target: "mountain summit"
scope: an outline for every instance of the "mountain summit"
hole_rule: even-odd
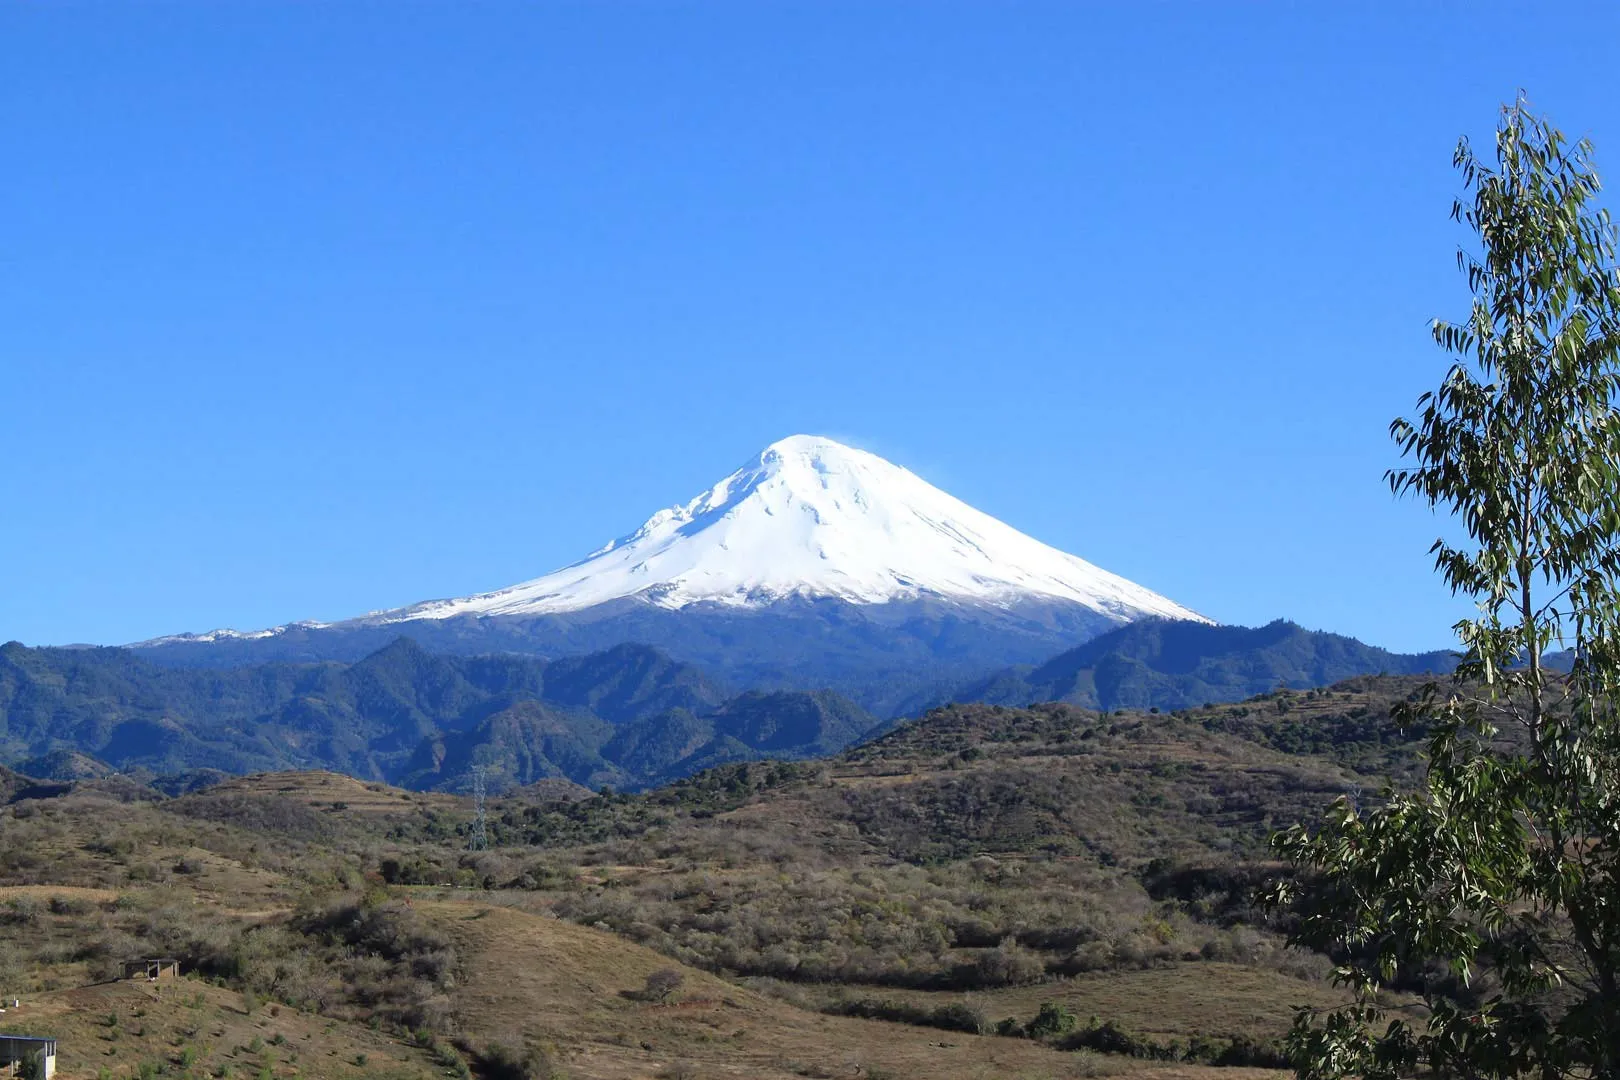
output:
[[[790,599],[832,598],[860,605],[933,597],[1001,607],[1034,600],[1072,602],[1118,623],[1146,616],[1202,620],[1199,615],[1151,591],[1040,542],[979,511],[882,458],[823,437],[796,435],[775,443],[695,499],[656,513],[637,530],[563,569],[511,587],[466,598],[430,602],[376,616],[386,622],[473,616],[554,615],[632,597],[669,610],[703,602],[734,607],[758,607]]]

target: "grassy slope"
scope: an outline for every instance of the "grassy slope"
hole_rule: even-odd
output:
[[[193,976],[154,983],[109,981],[91,956],[107,941],[106,960],[168,951],[125,933],[126,926],[146,924],[160,937],[206,923],[230,933],[281,916],[306,884],[279,864],[289,851],[259,863],[262,840],[216,824],[193,822],[144,806],[115,805],[93,794],[19,804],[4,826],[9,844],[0,902],[0,948],[24,959],[5,983],[24,1003],[0,1017],[0,1030],[52,1035],[59,1039],[59,1077],[165,1075],[336,1078],[365,1076],[428,1077],[442,1073],[424,1050],[393,1034],[278,1004],[253,1005],[236,991]],[[327,862],[315,859],[304,868],[317,874]],[[14,856],[19,850],[30,857],[21,866]]]
[[[133,1075],[139,1064],[196,1052],[190,1075],[227,1065],[238,1075],[354,1076],[361,1070],[444,1075],[443,1063],[388,1023],[368,1027],[366,1005],[335,982],[322,1016],[286,1003],[247,1013],[236,990],[186,979],[159,1005],[141,984],[91,985],[97,961],[205,927],[222,942],[289,927],[292,913],[370,893],[424,925],[454,944],[454,977],[434,992],[450,1000],[447,1028],[473,1063],[492,1044],[547,1046],[567,1076],[847,1076],[1052,1077],[1122,1072],[1233,1078],[1247,1072],[1060,1052],[1033,1042],[823,1015],[814,1008],[841,996],[974,1005],[991,1020],[1030,1017],[1045,1000],[1156,1037],[1278,1035],[1294,1004],[1334,1000],[1325,984],[1281,961],[1275,934],[1237,925],[1219,903],[1153,899],[1141,874],[1154,860],[1223,866],[1257,854],[1265,831],[1381,774],[1410,771],[1410,746],[1385,730],[1388,705],[1412,690],[1407,680],[1370,680],[1329,693],[1286,694],[1172,716],[972,707],[949,710],[819,766],[731,768],[645,797],[614,796],[544,805],[513,798],[491,806],[499,849],[476,857],[463,851],[467,799],[400,791],[327,773],[258,775],[177,800],[130,804],[86,784],[70,795],[0,806],[0,947],[25,955],[24,970],[9,977],[27,1003],[0,1024],[63,1037],[63,1075]],[[774,974],[747,965],[779,962],[764,942],[809,956],[845,957],[856,971],[895,972],[894,964],[974,962],[1011,934],[1050,974],[967,992],[858,981],[788,983],[717,977]],[[470,888],[376,887],[378,865],[393,857]],[[652,971],[674,965],[686,978],[673,1003],[650,1004],[634,994]],[[1062,977],[1073,951],[1107,946],[1102,966]],[[328,960],[334,979],[379,982],[387,971]]]
[[[913,990],[854,985],[812,988],[806,996],[811,1004],[831,1004],[852,998],[896,1001],[933,1008],[954,1003],[966,1004],[993,1019],[1008,1017],[1029,1020],[1047,1000],[1060,1003],[1082,1021],[1092,1016],[1109,1019],[1127,1030],[1163,1041],[1217,1033],[1265,1038],[1287,1029],[1297,1005],[1331,1006],[1344,1002],[1344,996],[1326,984],[1237,963],[1188,962],[1130,971],[1106,971],[1027,986],[966,992]]]
[[[535,1037],[563,1045],[570,1075],[608,1080],[648,1076],[687,1065],[695,1076],[768,1078],[870,1076],[960,1078],[1071,1076],[1082,1063],[1088,1073],[1143,1072],[1159,1077],[1207,1075],[1237,1079],[1246,1070],[1205,1070],[1062,1054],[1033,1043],[826,1016],[807,1012],[696,970],[683,968],[684,982],[670,1002],[654,1004],[635,999],[649,973],[672,966],[666,958],[610,934],[558,920],[471,901],[420,904],[433,919],[449,926],[468,958],[467,982],[461,993],[465,1024],[482,1038],[511,1043]]]
[[[24,1005],[1,1018],[6,1030],[48,1034],[59,1039],[58,1077],[96,1077],[103,1069],[114,1076],[136,1075],[143,1065],[170,1074],[217,1075],[226,1068],[239,1077],[292,1076],[338,1080],[355,1077],[427,1078],[439,1072],[423,1051],[401,1039],[352,1023],[334,1023],[314,1014],[283,1007],[260,1007],[249,1014],[239,993],[189,978],[157,982],[109,982],[27,996]]]
[[[668,958],[609,933],[489,903],[476,892],[417,902],[412,908],[455,941],[460,957],[455,995],[457,1040],[473,1048],[538,1042],[550,1048],[566,1076],[607,1080],[649,1076],[822,1077],[857,1075],[986,1078],[1148,1073],[1163,1078],[1215,1075],[1211,1070],[1060,1053],[1037,1044],[818,1015],[687,967],[680,991],[666,1004],[638,1000],[648,974],[672,965]],[[41,906],[26,929],[31,939],[46,946],[21,1008],[5,1016],[6,1029],[54,1035],[61,1040],[60,1076],[135,1076],[143,1066],[163,1074],[326,1077],[443,1075],[443,1068],[404,1034],[285,1005],[260,1003],[251,1012],[242,994],[192,977],[158,983],[98,982],[64,950],[93,932],[98,912],[153,904],[188,904],[241,927],[279,920],[303,889],[295,874],[249,865],[186,841],[219,842],[216,828],[143,807],[125,815],[146,842],[139,859],[87,850],[103,830],[95,801],[64,801],[27,819],[49,827],[55,853],[76,879],[101,881],[99,886],[40,883],[0,887],[0,905],[29,900]],[[128,870],[146,865],[141,859],[164,863],[189,859],[197,868],[154,884],[128,884]],[[334,791],[331,778],[314,774],[304,798],[322,805]],[[256,781],[290,797],[300,777],[283,775]],[[1244,1070],[1220,1070],[1220,1077],[1239,1078]]]

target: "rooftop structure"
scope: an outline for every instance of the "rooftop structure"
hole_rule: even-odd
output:
[[[36,1074],[43,1080],[50,1080],[55,1074],[57,1042],[54,1037],[0,1034],[0,1076],[10,1077],[26,1075],[26,1068],[30,1062],[38,1060],[40,1067]]]
[[[143,979],[154,981],[160,978],[178,977],[180,973],[178,960],[167,958],[142,958],[122,961],[122,978],[126,980]]]

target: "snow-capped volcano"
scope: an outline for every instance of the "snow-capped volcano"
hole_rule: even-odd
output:
[[[797,435],[770,445],[754,459],[696,498],[653,515],[638,529],[572,565],[516,586],[461,599],[434,601],[370,617],[385,623],[461,616],[538,616],[577,611],[632,597],[668,610],[702,603],[754,608],[789,598],[833,598],[862,605],[931,597],[1002,607],[1032,600],[1073,602],[1119,623],[1145,616],[1207,620],[1167,598],[1038,541],[977,510],[882,458],[823,437]]]

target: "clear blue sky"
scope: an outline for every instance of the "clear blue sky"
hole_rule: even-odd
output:
[[[1291,618],[1400,649],[1445,646],[1461,609],[1433,576],[1425,550],[1441,524],[1386,492],[1387,424],[1443,373],[1427,320],[1464,310],[1450,153],[1459,134],[1488,137],[1498,104],[1521,86],[1567,130],[1590,134],[1620,183],[1620,5],[1606,4],[922,3],[0,3],[0,641],[117,643],[175,631],[326,618],[507,585],[566,563],[720,477],[767,443],[794,432],[830,433],[886,455],[1015,526],[1230,623]]]

